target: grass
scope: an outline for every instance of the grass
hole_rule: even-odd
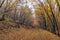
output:
[[[26,26],[22,25],[21,26],[20,28],[14,28],[17,27],[15,22],[8,17],[8,19],[7,17],[5,21],[0,21],[0,40],[60,40],[60,37],[57,36],[47,31],[42,29],[34,28],[27,29]]]
[[[15,24],[11,19],[10,21],[7,17],[6,20],[1,22],[0,20],[0,40],[60,40],[60,37],[57,36],[45,30],[36,28],[27,29],[26,26],[21,25],[21,27],[19,28],[14,28],[18,26],[16,26],[16,22]]]
[[[4,30],[8,32],[4,33],[3,31],[3,34],[1,30],[0,36],[0,40],[60,40],[60,38],[57,36],[47,31],[40,29],[27,29],[22,27],[18,29],[10,29],[10,31]],[[8,30],[9,30],[9,29],[8,28]]]

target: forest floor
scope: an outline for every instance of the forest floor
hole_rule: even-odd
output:
[[[57,36],[45,30],[36,28],[31,28],[29,29],[24,27],[23,25],[19,28],[16,27],[16,23],[8,19],[4,21],[0,21],[0,40],[60,40],[60,37]]]

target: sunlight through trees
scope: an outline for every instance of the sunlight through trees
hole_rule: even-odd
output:
[[[1,18],[3,19],[7,18],[5,16],[7,15],[17,23],[20,25],[22,25],[20,24],[33,27],[37,27],[42,28],[51,32],[59,36],[60,34],[60,29],[59,31],[60,27],[59,28],[60,24],[60,0],[0,0],[0,13],[3,14]],[[3,17],[3,15],[4,15],[4,16]]]

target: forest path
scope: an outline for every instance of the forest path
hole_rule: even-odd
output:
[[[0,21],[0,40],[60,40],[60,37],[57,36],[45,30],[36,28],[29,28],[31,29],[25,28],[27,27],[22,25],[20,28],[17,28],[16,23],[11,20],[7,19],[4,21]]]
[[[0,29],[0,40],[60,40],[60,38],[57,36],[47,31],[40,29],[34,29],[36,28],[29,29],[21,27],[19,28],[14,28],[16,29],[13,28],[9,30],[10,29],[6,30],[1,31]]]

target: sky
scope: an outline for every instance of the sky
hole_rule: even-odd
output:
[[[46,1],[44,0],[21,0],[21,3],[18,5],[23,6],[25,6],[23,7],[28,6],[31,10],[32,8],[33,13],[34,11],[34,9],[38,6],[39,2],[39,1],[44,2]]]
[[[44,2],[43,0],[21,0],[21,4],[20,2],[19,5],[24,7],[27,6],[32,10],[33,15],[34,19],[36,17],[35,14],[35,8],[38,6],[39,2],[39,1]]]
[[[32,11],[33,15],[31,15],[35,18],[36,17],[35,14],[35,5],[37,8],[38,1],[36,0],[21,0],[20,6],[25,6],[23,7],[28,6]]]

